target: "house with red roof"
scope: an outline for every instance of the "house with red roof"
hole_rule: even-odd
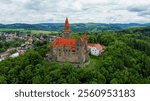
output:
[[[90,49],[90,54],[95,56],[99,56],[100,55],[104,52],[104,48],[106,48],[102,45],[98,44],[89,44],[87,45]]]
[[[68,62],[83,63],[87,61],[88,61],[89,57],[89,53],[90,51],[88,47],[88,45],[86,40],[87,36],[86,38],[86,33],[84,33],[83,37],[79,38],[80,39],[71,38],[71,34],[70,25],[67,17],[64,25],[64,29],[62,35],[62,37],[57,36],[55,40],[53,41],[51,45],[52,47],[51,55],[52,59],[60,62]]]

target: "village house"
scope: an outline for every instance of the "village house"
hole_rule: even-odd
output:
[[[19,53],[17,52],[15,53],[10,55],[9,57],[10,57],[14,58],[19,56]]]
[[[33,39],[31,37],[27,39],[25,43],[27,45],[32,45]]]
[[[10,55],[10,53],[8,52],[2,52],[4,53],[0,53],[0,60],[3,60],[9,57]]]
[[[41,40],[45,40],[44,36],[45,35],[41,34],[39,39]]]
[[[14,48],[10,48],[8,49],[6,50],[8,51],[1,53],[0,54],[0,59],[3,60],[7,58],[17,50]]]
[[[23,46],[19,47],[18,46],[17,50],[19,54],[20,55],[24,55],[24,54],[26,51],[25,47]]]
[[[0,57],[0,62],[3,60],[5,59]]]
[[[5,34],[6,40],[7,41],[11,41],[15,39],[13,34],[11,33],[9,34]]]

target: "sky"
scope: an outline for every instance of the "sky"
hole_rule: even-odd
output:
[[[0,0],[0,23],[6,24],[19,23],[32,23],[30,24],[39,23],[64,23],[65,18],[68,17],[71,24],[72,23],[91,23],[89,22],[98,23],[150,23],[150,0]]]

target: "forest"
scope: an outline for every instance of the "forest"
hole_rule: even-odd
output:
[[[51,49],[50,44],[51,43],[39,45],[33,49],[29,49],[24,55],[16,58],[9,58],[6,60],[0,62],[0,83],[9,84],[150,84],[150,28],[133,28],[125,30],[117,31],[105,31],[99,32],[87,33],[88,41],[90,43],[98,43],[102,44],[106,46],[105,52],[101,56],[97,57],[93,56],[90,56],[90,64],[79,68],[73,66],[72,63],[60,63],[53,61],[49,61],[45,58],[45,54]],[[76,33],[71,37],[77,37],[83,35],[80,33]]]

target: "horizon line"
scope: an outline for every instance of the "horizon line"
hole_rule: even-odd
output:
[[[150,22],[145,23],[135,22],[126,22],[128,23],[118,22],[109,23],[103,22],[81,22],[79,23],[69,23],[72,24],[91,24],[89,23],[98,24],[150,24]],[[15,22],[17,23],[13,22],[15,23],[0,23],[2,25],[16,24],[34,24],[32,25],[37,24],[65,24],[62,22],[49,22],[51,23],[45,22],[34,23],[20,22]]]

